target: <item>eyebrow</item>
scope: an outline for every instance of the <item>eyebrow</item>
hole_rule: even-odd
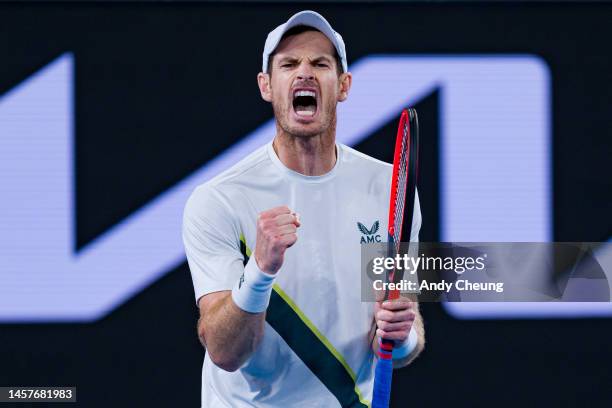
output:
[[[298,57],[289,55],[284,55],[280,54],[278,59],[278,63],[287,62],[293,62],[298,60]],[[326,55],[318,55],[312,59],[312,62],[326,61],[331,63],[334,59]]]
[[[330,62],[330,64],[333,60],[334,59],[326,55],[320,55],[322,56],[315,57],[313,60],[313,62],[317,62],[322,61]]]
[[[295,61],[299,58],[292,56],[288,55],[284,55],[284,56],[281,54],[278,59],[278,61],[279,63],[289,61]]]

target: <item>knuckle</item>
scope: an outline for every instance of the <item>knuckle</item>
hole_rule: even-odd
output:
[[[383,308],[390,311],[394,310],[396,307],[396,302],[390,301],[385,301],[387,302],[383,302]]]
[[[257,222],[257,226],[260,230],[264,230],[266,228],[267,224],[263,218],[259,218]]]

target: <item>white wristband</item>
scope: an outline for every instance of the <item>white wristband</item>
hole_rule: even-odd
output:
[[[392,358],[395,359],[401,359],[407,356],[416,348],[418,340],[418,336],[415,328],[413,327],[410,332],[408,338],[403,342],[395,345],[393,349]]]
[[[232,298],[235,304],[241,309],[250,313],[259,313],[265,311],[269,303],[270,298],[275,276],[264,272],[259,269],[254,256],[252,256],[245,267],[242,277],[237,281],[232,290]]]

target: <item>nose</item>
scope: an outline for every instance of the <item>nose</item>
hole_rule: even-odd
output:
[[[312,68],[309,63],[305,61],[301,64],[300,64],[297,77],[300,80],[314,80],[314,73]]]
[[[309,73],[308,74],[304,73],[305,74],[300,73],[299,75],[298,73],[298,79],[303,80],[314,80],[314,75],[313,75]]]

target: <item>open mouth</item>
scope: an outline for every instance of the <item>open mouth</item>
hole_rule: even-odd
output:
[[[317,102],[316,93],[311,90],[295,90],[293,96],[293,108],[297,115],[302,116],[309,117],[313,116],[316,112],[317,108]]]

